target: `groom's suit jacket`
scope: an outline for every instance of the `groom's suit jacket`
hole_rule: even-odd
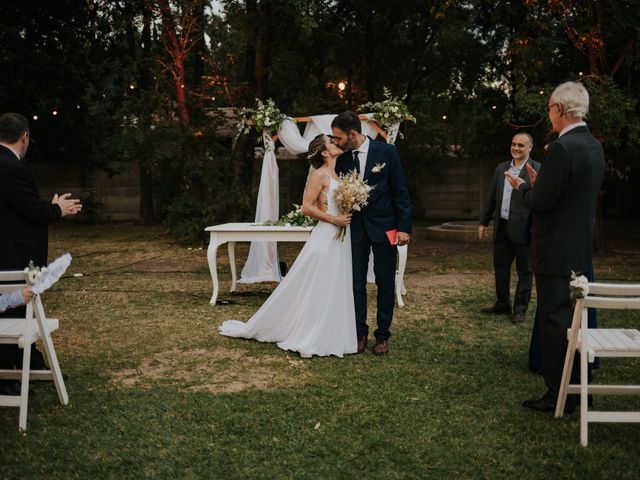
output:
[[[48,224],[60,218],[62,213],[59,207],[41,199],[32,176],[23,161],[19,160],[13,152],[0,144],[0,270],[24,269],[32,261],[37,265],[46,265],[48,250]]]
[[[494,220],[493,235],[494,243],[498,235],[500,215],[503,197],[505,178],[504,174],[510,167],[512,161],[506,161],[499,164],[495,169],[491,184],[486,194],[483,211],[481,212],[479,224],[487,226],[492,219]],[[512,242],[520,244],[525,244],[529,243],[528,238],[525,238],[525,232],[529,220],[530,212],[529,208],[525,205],[523,197],[514,191],[511,196],[509,210],[509,218],[507,223],[508,237]],[[522,168],[519,176],[529,183],[530,181],[529,175],[525,164]],[[536,171],[540,171],[540,163],[529,158],[526,163],[530,164]]]
[[[363,208],[361,212],[354,212],[351,222],[351,234],[352,242],[356,243],[362,240],[366,234],[373,243],[388,242],[386,231],[396,229],[401,232],[411,233],[412,229],[410,197],[396,147],[390,144],[371,139],[363,178],[374,188],[370,194],[367,206]],[[355,169],[352,152],[346,152],[336,160],[336,173],[343,174]],[[380,171],[376,172],[372,171],[376,165],[381,166]]]

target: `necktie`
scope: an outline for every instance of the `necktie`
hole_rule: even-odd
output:
[[[359,150],[358,152],[357,150],[353,152],[353,156],[355,169],[359,175],[360,173],[360,163],[358,158]]]

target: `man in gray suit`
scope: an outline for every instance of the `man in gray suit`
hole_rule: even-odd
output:
[[[542,369],[547,390],[541,398],[523,402],[523,406],[539,411],[554,412],[558,395],[567,346],[567,330],[570,326],[572,317],[572,304],[568,287],[571,271],[587,274],[592,261],[592,240],[597,199],[605,169],[604,148],[591,134],[584,120],[589,109],[589,95],[583,85],[577,82],[566,82],[557,87],[550,97],[548,111],[553,130],[559,134],[559,138],[549,145],[539,176],[530,173],[531,183],[505,171],[505,175],[532,212],[531,242],[532,246],[533,270],[536,278]],[[575,358],[570,383],[579,383],[578,355]],[[569,413],[575,410],[576,397],[570,394],[564,410]]]
[[[513,314],[511,319],[514,324],[523,322],[530,301],[533,277],[531,265],[531,251],[525,233],[530,213],[521,196],[513,193],[513,188],[509,182],[505,181],[505,172],[509,171],[526,182],[530,181],[528,169],[524,166],[529,165],[537,172],[540,168],[540,163],[529,158],[533,145],[532,137],[527,133],[518,133],[513,138],[511,144],[512,160],[500,163],[495,170],[480,217],[478,233],[480,240],[488,235],[487,225],[494,219],[493,238],[494,243],[493,256],[496,297],[496,301],[492,306],[482,309],[482,313],[499,314]],[[513,307],[510,300],[510,272],[515,258],[518,277]]]

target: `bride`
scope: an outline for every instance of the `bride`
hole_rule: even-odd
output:
[[[357,351],[357,343],[352,286],[352,270],[350,232],[348,228],[344,241],[334,239],[339,226],[349,226],[351,215],[341,214],[333,196],[339,182],[335,172],[336,158],[344,152],[334,144],[330,136],[320,134],[310,142],[307,159],[316,170],[310,174],[303,198],[302,212],[319,221],[290,270],[260,309],[246,322],[227,320],[219,328],[220,334],[232,337],[251,338],[263,342],[276,342],[281,349],[296,351],[303,357],[334,355],[340,357]]]

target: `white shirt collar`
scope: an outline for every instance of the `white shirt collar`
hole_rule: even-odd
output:
[[[15,150],[10,146],[4,143],[0,142],[0,146],[1,145],[7,148],[13,152],[14,154],[18,159],[19,160],[21,160],[20,156],[16,150]]]
[[[370,141],[368,136],[365,136],[365,140],[364,141],[359,148],[353,150],[356,151],[357,151],[361,153],[367,153],[370,145]]]
[[[563,129],[559,134],[559,137],[565,134],[571,130],[578,127],[587,125],[586,122],[582,121],[578,122],[571,124]]]

